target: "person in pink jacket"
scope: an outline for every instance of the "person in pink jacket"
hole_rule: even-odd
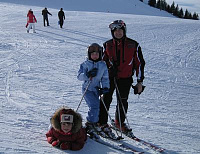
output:
[[[27,28],[29,24],[28,21],[28,17],[30,14],[32,10],[33,9],[30,9],[27,14],[27,23],[25,27]]]
[[[33,33],[35,33],[35,27],[34,23],[38,23],[37,22],[35,15],[34,16],[33,11],[29,11],[29,14],[27,15],[28,17],[27,16],[28,24],[27,33],[29,33],[29,31],[32,27],[33,30]]]

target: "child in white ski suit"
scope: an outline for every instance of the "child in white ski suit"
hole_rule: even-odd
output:
[[[109,81],[108,70],[106,64],[102,59],[102,53],[103,48],[99,45],[96,43],[92,43],[88,48],[88,59],[81,64],[79,69],[77,78],[81,81],[84,81],[82,85],[82,89],[83,95],[85,92],[84,98],[89,108],[88,115],[86,118],[87,120],[86,126],[87,126],[87,122],[95,126],[99,119],[100,101],[100,95],[109,92],[110,84],[109,86]]]

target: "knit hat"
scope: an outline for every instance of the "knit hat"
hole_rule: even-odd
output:
[[[64,122],[73,123],[74,121],[73,122],[74,118],[74,115],[73,117],[74,111],[71,109],[65,109],[65,108],[61,110],[60,113],[60,123]]]

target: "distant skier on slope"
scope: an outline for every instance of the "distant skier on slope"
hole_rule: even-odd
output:
[[[58,16],[59,20],[60,28],[62,28],[65,18],[65,13],[64,12],[62,7],[58,13]]]
[[[33,9],[30,9],[27,14],[27,23],[25,27],[27,28],[29,23],[28,22],[28,17],[30,14],[32,10]]]
[[[52,14],[48,11],[46,7],[42,10],[43,19],[44,27],[46,26],[45,24],[45,20],[47,22],[47,26],[50,26],[49,24],[48,15],[48,14],[52,16]]]
[[[52,128],[48,131],[46,135],[48,143],[50,143],[52,146],[60,148],[63,150],[79,150],[83,148],[87,138],[86,132],[84,128],[82,128],[82,118],[80,114],[69,108],[64,107],[62,108],[61,108],[56,111],[51,119],[51,124]]]
[[[28,32],[29,34],[29,30],[32,29],[33,29],[33,33],[36,33],[35,28],[35,24],[33,23],[37,23],[37,21],[35,15],[34,16],[32,9],[31,12],[30,10],[27,18],[28,22],[27,34]]]

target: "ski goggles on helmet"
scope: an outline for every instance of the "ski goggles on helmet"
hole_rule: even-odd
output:
[[[109,27],[111,30],[120,29],[123,27],[126,27],[126,23],[125,25],[124,21],[120,20],[117,20],[113,22],[109,25]]]
[[[73,123],[73,115],[66,114],[62,114],[61,117],[61,123]]]

